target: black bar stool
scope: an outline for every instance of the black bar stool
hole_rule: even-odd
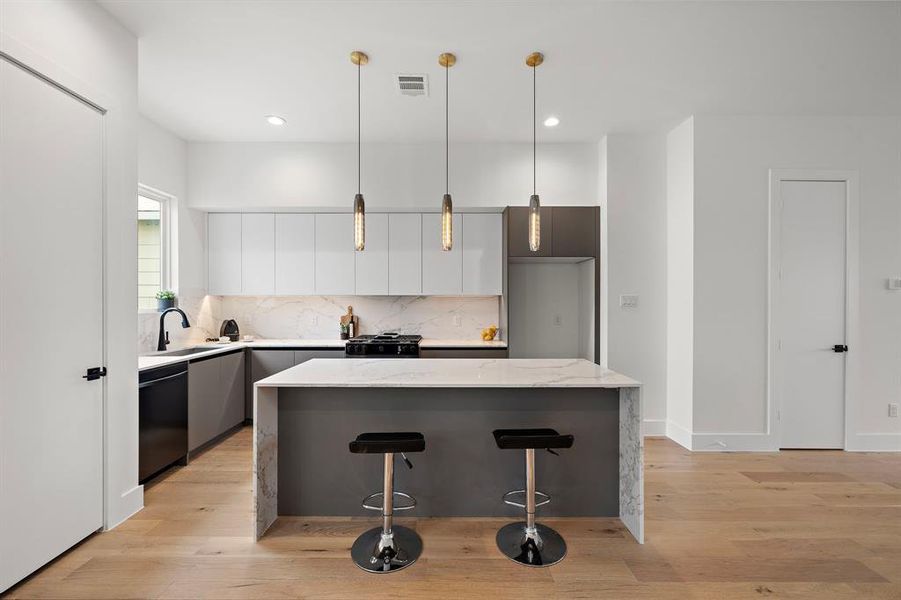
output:
[[[382,526],[367,530],[355,540],[351,550],[351,556],[355,564],[365,571],[373,573],[383,573],[397,571],[414,563],[422,553],[422,540],[416,532],[408,528],[393,525],[393,512],[413,509],[416,505],[415,499],[407,493],[394,491],[394,455],[399,452],[407,466],[412,470],[413,466],[405,453],[422,452],[425,447],[424,435],[414,432],[395,433],[363,433],[348,445],[351,453],[373,453],[384,454],[384,476],[383,491],[372,494],[363,500],[363,508],[382,512]],[[395,496],[405,499],[407,504],[398,506],[394,504]],[[380,506],[372,502],[379,497],[383,498]]]
[[[501,528],[497,533],[496,542],[501,552],[509,558],[521,564],[536,567],[544,567],[552,565],[563,559],[567,550],[565,541],[556,531],[544,525],[536,523],[535,516],[536,508],[547,504],[551,501],[548,495],[535,489],[535,449],[543,448],[554,454],[553,449],[570,448],[574,440],[573,435],[561,435],[555,429],[541,428],[539,429],[501,429],[493,432],[498,448],[507,449],[525,450],[525,469],[526,489],[507,492],[502,498],[505,504],[525,509],[526,521],[511,523]],[[524,502],[517,502],[511,499],[516,496],[524,496]]]

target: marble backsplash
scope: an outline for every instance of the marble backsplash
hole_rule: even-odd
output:
[[[230,318],[238,322],[242,334],[263,338],[303,338],[320,339],[337,338],[339,334],[339,319],[351,305],[359,319],[359,334],[373,334],[385,331],[396,331],[408,334],[419,334],[425,337],[449,339],[469,338],[480,339],[480,330],[498,322],[500,300],[496,297],[337,296],[272,297],[221,297],[219,302],[213,304],[216,311],[216,322]]]
[[[206,338],[218,336],[219,325],[223,319],[236,319],[242,335],[273,339],[330,339],[339,337],[339,319],[351,305],[359,318],[360,334],[373,334],[385,331],[394,331],[441,339],[480,339],[481,329],[499,322],[499,297],[379,296],[307,296],[289,297],[205,296],[201,298],[179,299],[178,305],[187,313],[193,327],[181,329],[177,315],[167,316],[167,323],[173,348],[201,342]],[[139,352],[146,353],[156,350],[159,317],[155,314],[140,314],[139,319]],[[499,332],[498,339],[505,339],[505,332]]]

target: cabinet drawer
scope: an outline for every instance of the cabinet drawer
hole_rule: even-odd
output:
[[[491,358],[498,359],[507,358],[509,351],[505,348],[425,348],[421,350],[420,358],[437,358],[448,359],[471,358]]]

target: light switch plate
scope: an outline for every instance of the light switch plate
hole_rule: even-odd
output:
[[[890,403],[888,406],[889,409],[888,414],[889,417],[896,418],[898,417],[899,405],[896,403]]]
[[[638,307],[639,295],[620,295],[620,307],[633,309]]]
[[[887,289],[892,290],[901,290],[901,277],[891,277],[887,279]]]

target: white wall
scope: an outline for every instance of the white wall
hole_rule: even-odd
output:
[[[356,190],[356,148],[355,144],[301,143],[189,143],[188,148],[189,179],[188,202],[193,208],[226,209],[296,207],[350,207]],[[362,188],[368,208],[440,207],[445,181],[443,144],[363,143]],[[532,165],[531,144],[511,143],[462,143],[451,145],[450,188],[456,207],[491,207],[527,204],[532,188]],[[538,155],[538,188],[543,203],[550,205],[597,205],[597,144],[540,144]]]
[[[140,183],[165,193],[176,198],[171,209],[172,279],[171,286],[177,293],[179,306],[188,314],[192,327],[186,330],[177,325],[175,317],[171,317],[170,338],[175,346],[201,341],[219,331],[215,326],[209,301],[205,301],[206,289],[206,271],[205,248],[206,213],[189,207],[187,192],[187,143],[147,118],[141,117],[139,121],[138,150],[138,177]],[[146,312],[138,315],[138,350],[143,353],[155,351],[159,314]]]
[[[106,354],[109,374],[105,380],[106,520],[107,527],[113,527],[143,506],[143,489],[137,484],[138,446],[138,426],[136,336],[136,220],[137,158],[136,154],[137,122],[137,41],[132,35],[95,3],[72,0],[33,2],[4,0],[0,5],[0,48],[14,57],[86,96],[109,110],[104,119],[106,135],[106,187],[107,191],[106,250]]]
[[[667,435],[690,449],[693,427],[693,381],[694,339],[693,335],[694,297],[693,277],[694,263],[694,186],[695,176],[694,147],[694,120],[690,118],[668,133],[666,145],[666,184],[667,188],[666,227],[666,403]]]
[[[901,419],[888,417],[887,403],[899,401],[901,378],[898,359],[901,354],[901,293],[886,290],[885,278],[901,273],[901,117],[696,117],[694,131],[695,150],[694,241],[694,432],[712,434],[695,441],[701,449],[733,433],[759,434],[766,432],[766,304],[768,240],[768,170],[774,168],[856,170],[860,173],[860,347],[851,350],[858,353],[860,369],[849,447],[860,449],[901,449]]]
[[[662,135],[616,134],[607,136],[605,175],[606,182],[607,244],[607,365],[613,370],[627,374],[642,382],[642,395],[644,414],[644,431],[646,435],[661,435],[665,433],[666,399],[666,138]],[[640,296],[637,308],[621,308],[618,299],[624,294]]]

